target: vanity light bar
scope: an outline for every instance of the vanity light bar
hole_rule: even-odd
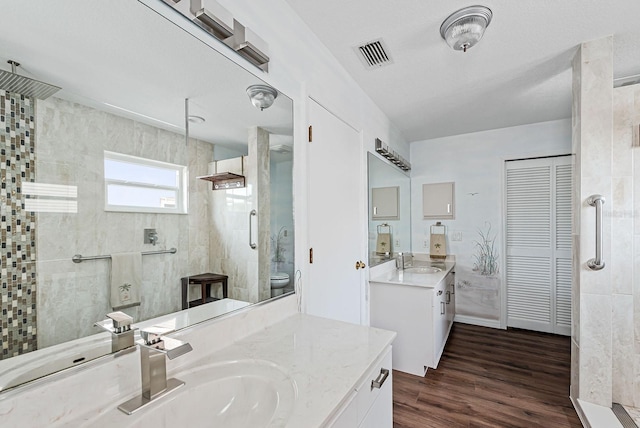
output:
[[[163,0],[175,10],[189,19],[212,36],[226,45],[250,63],[268,73],[268,66],[270,59],[268,53],[268,44],[255,33],[236,20],[230,12],[215,0]]]
[[[383,143],[380,139],[376,138],[375,143],[375,148],[376,152],[380,154],[387,159],[396,166],[404,171],[411,171],[411,164],[400,155]]]

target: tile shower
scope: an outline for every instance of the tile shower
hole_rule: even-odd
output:
[[[25,195],[22,191],[22,183],[35,181],[35,126],[34,115],[35,101],[16,93],[0,91],[0,162],[0,176],[2,191],[0,195],[0,206],[2,243],[0,279],[2,285],[0,291],[0,309],[0,360],[35,350],[37,346],[36,307],[36,281],[35,252],[36,239],[35,214],[25,210]]]

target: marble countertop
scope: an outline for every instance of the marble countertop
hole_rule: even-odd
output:
[[[296,385],[297,395],[291,415],[287,420],[286,427],[323,427],[346,404],[383,352],[389,347],[396,336],[395,332],[363,326],[302,314],[295,314],[258,332],[239,339],[230,345],[212,353],[205,353],[188,365],[169,372],[167,376],[180,378],[183,373],[202,367],[236,361],[252,361],[273,363],[290,376]],[[90,411],[65,426],[96,426],[96,421],[105,426],[140,426],[131,418],[110,405],[101,411]],[[154,406],[163,406],[162,401],[171,402],[171,396],[159,400]],[[139,412],[153,411],[150,407]],[[184,388],[189,389],[189,382]],[[119,397],[120,402],[125,397]]]
[[[381,354],[394,340],[396,333],[384,330],[301,314],[297,314],[271,326],[261,332],[242,339],[234,344],[207,357],[206,362],[225,361],[235,359],[257,359],[270,361],[277,364],[289,373],[297,384],[298,396],[292,415],[287,424],[288,427],[322,427],[346,401]]]
[[[440,267],[443,271],[435,273],[413,273],[396,269],[384,271],[377,274],[369,279],[369,283],[382,283],[422,287],[429,288],[433,288],[444,279],[449,272],[455,267],[455,262],[451,261],[445,261],[443,262],[415,262],[413,267],[425,267],[429,266]]]

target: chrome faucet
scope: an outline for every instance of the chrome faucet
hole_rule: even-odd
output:
[[[184,385],[184,382],[174,378],[167,379],[166,372],[166,361],[165,356],[171,360],[192,351],[192,346],[188,343],[163,336],[173,330],[157,326],[141,330],[142,340],[135,342],[140,346],[141,360],[142,394],[118,406],[120,410],[129,415],[159,398]]]
[[[408,267],[411,267],[413,264],[413,255],[410,253],[399,252],[397,257],[396,260],[396,266],[398,270],[403,270]]]
[[[132,326],[133,319],[132,317],[120,311],[116,311],[106,315],[108,319],[94,323],[94,325],[112,333],[112,354],[130,348],[133,352],[134,340],[134,332],[136,328]]]

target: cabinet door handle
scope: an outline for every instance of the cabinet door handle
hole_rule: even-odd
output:
[[[451,203],[447,204],[447,213],[450,214],[451,212],[451,204],[449,204]]]
[[[445,302],[440,302],[441,306],[441,313],[439,314],[444,315],[445,313]]]
[[[387,369],[381,368],[380,374],[378,376],[375,380],[372,380],[371,385],[371,389],[377,388],[381,388],[384,383],[389,375],[389,370]]]
[[[446,304],[450,304],[451,300],[451,296],[450,291],[447,291],[446,294]]]

